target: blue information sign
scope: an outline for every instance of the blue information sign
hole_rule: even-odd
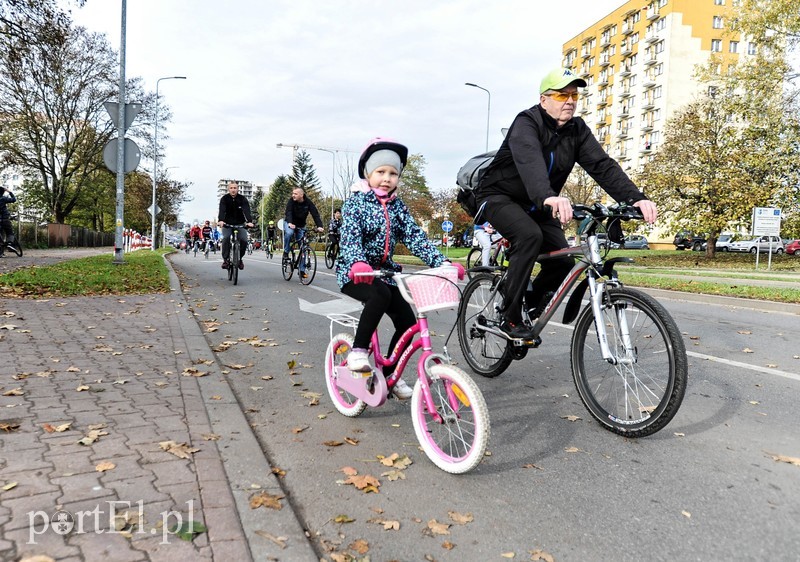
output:
[[[453,227],[453,223],[450,221],[444,221],[442,224],[442,228],[443,232],[448,232],[452,231]]]

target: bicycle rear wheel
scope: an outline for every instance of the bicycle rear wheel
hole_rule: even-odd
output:
[[[332,269],[334,265],[336,257],[336,253],[335,251],[336,247],[335,244],[329,241],[325,249],[325,264],[328,269]]]
[[[282,272],[283,278],[288,282],[292,277],[294,269],[294,252],[293,250],[288,253],[283,253],[282,264]]]
[[[616,288],[608,291],[603,307],[603,322],[606,327],[608,343],[617,363],[611,364],[600,356],[594,316],[591,306],[587,306],[578,317],[572,339],[571,362],[574,381],[581,399],[593,417],[612,432],[630,437],[641,437],[657,432],[669,423],[680,407],[686,388],[688,376],[688,363],[684,344],[680,332],[669,314],[655,299],[640,291],[628,288]],[[629,337],[631,353],[626,353],[625,337]]]
[[[301,250],[300,259],[304,265],[304,271],[305,275],[300,276],[301,283],[308,286],[313,280],[315,276],[317,265],[317,260],[315,251],[308,246]]]
[[[466,260],[466,264],[467,270],[475,266],[481,265],[481,259],[482,249],[479,247],[475,247],[470,250],[467,256]]]
[[[367,406],[365,402],[343,390],[337,385],[338,376],[335,367],[346,365],[348,354],[352,350],[353,340],[353,335],[345,333],[341,333],[334,336],[330,342],[325,353],[325,374],[326,386],[334,406],[342,415],[349,417],[356,417],[363,413]]]
[[[459,474],[472,470],[484,457],[490,433],[490,424],[488,410],[485,400],[476,383],[463,371],[452,365],[440,364],[431,366],[428,375],[430,389],[438,420],[427,409],[420,380],[415,384],[411,402],[412,421],[417,438],[424,452],[436,466],[448,473]]]
[[[499,290],[494,289],[501,278],[498,274],[481,273],[473,277],[464,290],[457,317],[458,337],[461,350],[471,369],[480,375],[487,377],[495,377],[504,372],[513,360],[512,344],[505,338],[485,331],[481,327],[499,328],[502,318],[501,313],[503,298]]]

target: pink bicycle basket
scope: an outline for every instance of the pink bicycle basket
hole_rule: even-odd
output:
[[[456,284],[458,280],[458,271],[455,267],[443,266],[396,277],[399,287],[404,298],[415,306],[420,313],[441,309],[453,308],[458,307],[460,294]]]

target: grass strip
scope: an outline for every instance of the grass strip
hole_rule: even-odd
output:
[[[114,263],[114,253],[66,261],[53,265],[40,267],[36,266],[20,269],[0,276],[0,288],[4,297],[31,298],[47,298],[63,296],[114,295],[165,293],[169,291],[169,274],[163,256],[168,250],[155,252],[147,251],[138,251],[125,254],[122,265]]]
[[[777,302],[794,303],[800,303],[800,289],[752,286],[746,285],[734,285],[677,278],[660,277],[652,275],[640,275],[626,272],[619,277],[625,284],[630,286],[670,290],[690,293],[716,295]]]

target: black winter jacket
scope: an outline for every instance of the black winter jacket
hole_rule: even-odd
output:
[[[501,194],[509,197],[523,207],[542,209],[544,199],[558,195],[577,162],[615,201],[631,204],[647,198],[636,187],[614,159],[608,156],[582,118],[574,117],[559,129],[555,120],[537,105],[518,114],[511,126],[493,161],[487,169],[476,194],[479,203],[493,195]]]
[[[317,227],[323,228],[323,222],[317,209],[313,202],[305,195],[302,202],[296,202],[291,197],[288,201],[285,213],[285,222],[288,224],[294,224],[300,228],[305,228],[306,222],[310,212]]]
[[[252,216],[247,198],[240,193],[235,198],[227,193],[220,198],[218,220],[222,221],[227,225],[238,225],[252,222]]]

